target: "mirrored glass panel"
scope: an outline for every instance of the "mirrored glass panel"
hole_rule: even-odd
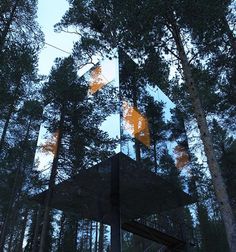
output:
[[[146,74],[135,62],[124,53],[120,51],[119,56],[119,71],[120,97],[122,105],[121,122],[122,126],[121,143],[121,148],[122,152],[144,165],[146,169],[159,173],[170,175],[171,172],[177,173],[183,168],[188,165],[189,159],[187,144],[187,139],[184,127],[184,123],[180,112],[175,105],[158,87],[158,83],[151,83]]]

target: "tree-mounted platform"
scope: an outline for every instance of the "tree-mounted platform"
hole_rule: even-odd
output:
[[[167,234],[161,231],[140,223],[136,221],[131,221],[122,224],[122,229],[129,232],[140,236],[147,239],[164,245],[170,249],[174,250],[175,251],[179,251],[185,248],[186,244],[186,241],[177,238],[173,236]]]
[[[158,231],[141,225],[134,222],[135,219],[142,218],[158,213],[194,203],[195,201],[191,196],[182,191],[176,186],[168,182],[158,175],[146,169],[129,157],[122,153],[118,153],[110,158],[92,167],[82,171],[78,174],[67,180],[58,184],[54,187],[51,207],[77,215],[82,218],[98,221],[112,226],[114,218],[114,205],[119,206],[120,218],[120,223],[125,230],[133,232],[146,238],[150,239],[150,235],[145,235],[145,233],[154,233],[156,241],[165,245],[170,242],[173,245],[178,243],[183,245],[185,242],[174,238],[170,238],[162,232],[159,232],[159,238],[157,239],[158,235]],[[43,205],[47,191],[45,191],[32,198],[39,203]],[[116,186],[118,191],[114,195],[114,183],[119,182]],[[114,169],[118,169],[118,174],[114,176]],[[119,197],[114,196],[118,192]]]

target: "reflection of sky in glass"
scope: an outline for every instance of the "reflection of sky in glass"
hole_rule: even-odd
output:
[[[153,147],[150,142],[149,127],[148,122],[149,118],[147,118],[142,108],[140,112],[137,108],[131,106],[129,111],[131,114],[128,120],[123,111],[123,121],[122,136],[128,136],[128,140],[122,141],[121,146],[118,144],[115,150],[117,152],[121,151],[135,159],[135,136],[141,145],[141,154],[142,158],[147,158],[153,159]],[[107,85],[118,88],[120,84],[119,61],[117,57],[111,60],[109,59],[102,60],[97,67],[93,67],[89,70],[87,70],[83,76],[88,84],[88,96],[99,95],[99,91],[106,87]],[[166,139],[157,140],[156,149],[157,147],[157,157],[159,161],[165,148],[175,161],[176,166],[180,169],[180,162],[184,163],[186,160],[186,156],[184,151],[181,152],[181,147],[178,147],[178,143],[173,139],[172,140],[168,139],[168,129],[165,134]],[[158,87],[154,88],[147,82],[145,88],[148,95],[152,97],[155,102],[163,102],[163,112],[164,121],[166,122],[170,121],[172,116],[171,109],[175,109],[175,105]],[[109,137],[116,139],[120,139],[120,127],[121,119],[119,114],[110,114],[102,124],[100,128],[109,134]],[[46,154],[45,153],[37,152],[35,157],[40,159],[39,169],[41,170],[49,166],[53,157],[50,153]],[[45,141],[45,137],[43,135],[43,131],[45,134],[45,129],[41,127],[38,145],[42,145]],[[95,84],[95,88],[91,93],[91,86]],[[123,100],[120,104],[124,104],[127,101]],[[126,119],[126,126],[124,122]]]
[[[101,85],[99,89],[97,89],[95,93],[100,91],[98,90],[104,88],[107,84],[111,87],[117,88],[119,87],[119,83],[118,62],[118,58],[113,58],[112,60],[108,59],[102,60],[99,64],[101,70],[98,78],[104,81],[104,85]],[[120,118],[119,114],[113,114],[108,116],[104,122],[102,123],[101,128],[104,131],[108,133],[111,138],[120,138]],[[91,69],[84,74],[85,78],[91,86],[91,83],[93,83],[93,77],[91,74]],[[119,146],[117,146],[116,151],[117,152],[121,151],[120,150]],[[93,96],[93,91],[92,95],[91,92],[88,94]]]
[[[151,167],[149,161],[149,169],[159,166],[162,166],[162,160],[168,159],[169,154],[174,162],[165,165],[169,166],[174,165],[178,168],[181,168],[187,164],[188,156],[184,146],[179,145],[185,141],[185,137],[180,136],[183,133],[175,134],[179,130],[174,126],[178,127],[178,122],[171,121],[172,119],[177,120],[175,113],[176,107],[174,103],[164,94],[160,88],[153,88],[146,75],[128,56],[121,52],[120,63],[120,87],[124,103],[129,105],[123,106],[122,135],[121,149],[124,153],[137,160],[150,160],[152,164]],[[155,109],[159,110],[161,111],[155,111]]]
[[[105,88],[105,85],[109,85],[111,87],[118,88],[119,84],[118,63],[118,58],[111,59],[113,60],[108,59],[102,60],[99,64],[99,70],[97,78],[105,84],[95,90],[97,91],[90,93],[88,88],[88,96],[94,96],[92,95],[99,91],[99,89]],[[52,137],[52,135],[48,133],[43,123],[40,128],[39,137],[37,146],[39,146],[35,156],[35,161],[37,160],[39,170],[45,170],[50,167],[53,159],[53,153],[50,151],[47,152],[45,151],[42,152],[42,148]],[[109,134],[109,137],[116,139],[120,139],[120,116],[117,114],[113,114],[108,116],[101,126],[101,129]],[[91,65],[89,70],[85,67],[86,70],[83,76],[89,85],[94,81],[94,77],[91,70]],[[120,151],[120,147],[118,144],[115,151],[118,152]]]
[[[155,100],[161,102],[163,102],[165,107],[164,112],[164,116],[166,121],[171,119],[171,115],[172,115],[170,110],[176,107],[174,103],[165,95],[163,91],[159,88],[158,87],[154,88],[149,85],[147,85],[147,89],[149,94],[154,97]]]

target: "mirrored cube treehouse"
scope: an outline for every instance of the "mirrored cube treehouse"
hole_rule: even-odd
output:
[[[121,238],[121,229],[157,243],[161,244],[174,251],[182,250],[192,242],[192,233],[184,222],[184,206],[194,203],[195,199],[183,191],[184,186],[181,180],[181,173],[189,167],[188,143],[181,114],[176,107],[157,85],[148,78],[147,73],[123,52],[119,51],[118,55],[111,60],[107,59],[94,66],[80,78],[81,83],[87,90],[86,96],[81,102],[81,106],[82,116],[75,117],[78,126],[70,136],[71,144],[67,149],[72,150],[70,162],[71,171],[68,178],[51,186],[51,192],[50,207],[75,215],[82,219],[87,219],[95,221],[111,226],[111,252],[122,251]],[[32,198],[44,206],[50,187]],[[62,169],[68,166],[68,161],[58,162]],[[61,149],[64,143],[62,136]]]

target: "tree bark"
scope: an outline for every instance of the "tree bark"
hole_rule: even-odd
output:
[[[154,148],[154,159],[155,173],[157,173],[158,169],[157,157],[157,153],[156,144],[157,144],[155,139],[153,144]]]
[[[104,227],[103,223],[100,222],[99,233],[99,243],[98,252],[103,252],[104,248]]]
[[[65,215],[63,212],[60,220],[60,229],[58,241],[58,245],[57,248],[58,252],[61,252],[62,250],[62,242],[64,233],[64,229]]]
[[[61,145],[62,134],[64,119],[64,112],[61,112],[61,117],[60,119],[57,140],[57,147],[54,156],[53,160],[51,173],[50,175],[48,191],[45,200],[44,204],[45,208],[44,207],[43,225],[41,234],[40,239],[40,243],[39,252],[44,252],[45,250],[46,240],[50,219],[50,206],[53,194],[53,190],[55,183],[56,179],[58,162],[59,158],[59,154]]]
[[[22,154],[17,166],[16,172],[12,189],[9,203],[8,208],[8,210],[5,217],[1,228],[0,243],[0,252],[1,250],[2,252],[5,241],[5,238],[7,234],[7,232],[8,224],[11,218],[12,212],[17,195],[20,193],[22,185],[22,181],[20,180],[19,179],[20,172],[22,171],[24,158],[25,154],[25,150],[26,146],[29,136],[31,124],[31,120],[30,120],[27,128],[26,135],[25,135],[22,147]]]
[[[17,166],[14,182],[12,189],[9,203],[7,212],[5,217],[1,228],[0,243],[0,251],[2,251],[4,246],[5,240],[5,238],[7,234],[7,230],[9,222],[11,218],[12,213],[16,199],[17,195],[19,195],[21,190],[22,185],[22,181],[20,180],[19,179],[19,175],[22,169],[23,165],[25,150],[25,149],[29,135],[31,124],[31,119],[28,125],[25,137],[23,142],[22,149],[22,154]]]
[[[10,232],[8,233],[7,231],[5,234],[6,238],[10,233],[10,238],[8,239],[8,243],[7,247],[9,251],[15,250],[15,238],[18,234],[19,233],[17,227],[17,223],[19,215],[20,208],[20,204],[19,199],[16,199],[16,202],[18,203],[15,204],[13,210],[12,208],[12,213],[10,221],[8,223],[6,230]],[[12,245],[12,244],[14,240],[14,245]],[[4,249],[3,250],[4,252]]]
[[[23,250],[23,244],[24,238],[26,227],[27,222],[28,218],[29,210],[27,209],[25,209],[23,217],[24,217],[24,219],[22,223],[22,226],[19,239],[18,244],[17,242],[17,247],[16,252],[22,252]]]
[[[94,252],[97,252],[97,248],[98,236],[98,222],[96,222],[95,233],[95,241],[94,248]]]
[[[10,236],[9,241],[7,247],[8,251],[12,252],[10,251],[12,251],[12,244],[13,240],[14,228],[13,228],[11,233]]]
[[[92,252],[92,240],[93,236],[92,238],[93,230],[93,221],[90,221],[90,225],[89,240],[89,252]]]
[[[84,227],[85,223],[83,219],[82,221],[82,224],[80,229],[81,233],[81,235],[79,247],[79,251],[83,251],[84,247]]]
[[[42,208],[41,205],[38,209],[36,216],[36,222],[34,230],[34,234],[32,244],[32,252],[37,252],[38,250],[38,245],[39,231],[41,219],[42,212]]]
[[[0,151],[2,150],[4,143],[8,127],[10,122],[11,116],[14,110],[14,104],[13,102],[10,106],[10,108],[7,115],[6,121],[4,125],[3,130],[0,141]]]
[[[78,242],[77,244],[78,229],[78,222],[77,217],[75,220],[73,217],[73,226],[74,230],[73,237],[74,235],[73,240],[73,251],[77,252],[75,251],[77,251],[77,246]]]
[[[135,137],[134,141],[135,149],[136,160],[139,164],[141,160],[141,149],[139,140],[137,139],[139,134],[135,131],[138,130],[135,128],[139,125],[134,125],[134,137]],[[134,107],[136,110],[138,107],[137,101],[138,101],[137,87],[135,83],[134,82],[133,88],[133,92],[132,90],[133,98],[132,96]]]
[[[234,234],[236,231],[236,227],[235,220],[226,189],[216,157],[214,151],[212,139],[209,131],[206,118],[200,99],[196,84],[191,71],[191,67],[188,60],[183,44],[180,34],[180,29],[175,22],[170,23],[171,27],[170,31],[171,31],[176,44],[177,49],[178,53],[180,59],[185,80],[191,100],[200,133],[200,136],[203,143],[204,149],[207,159],[208,166],[210,171],[215,192],[217,200],[218,201],[222,217],[226,230],[227,237],[230,249],[231,252],[236,251],[236,238]]]

